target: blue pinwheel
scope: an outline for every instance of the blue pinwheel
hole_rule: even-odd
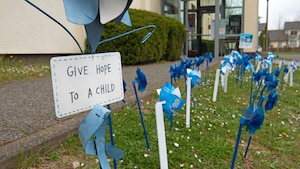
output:
[[[146,129],[144,122],[144,120],[141,108],[140,103],[137,92],[135,83],[138,83],[138,90],[143,93],[147,85],[147,80],[145,75],[141,69],[139,68],[138,67],[136,71],[137,77],[132,82],[132,83],[134,90],[136,98],[137,106],[138,104],[139,113],[143,128],[145,138],[146,142],[146,145],[148,149],[149,152],[150,150],[150,145],[148,139],[148,137]]]
[[[191,88],[194,88],[197,84],[199,87],[202,82],[201,75],[201,71],[197,70],[187,69],[187,74],[189,78],[190,76],[191,80]]]
[[[298,68],[298,63],[299,65],[298,61],[294,60],[293,60],[290,65],[292,68],[292,70],[293,72],[297,70]]]
[[[106,142],[105,139],[106,127],[109,120],[108,118],[110,115],[110,110],[109,110],[105,108],[100,105],[95,105],[94,107],[83,120],[80,125],[78,130],[79,134],[79,138],[84,149],[87,155],[97,155],[98,157],[100,168],[105,168],[109,169],[110,167],[109,162],[108,164],[107,156],[109,156],[116,160],[118,160],[122,159],[124,155],[124,151],[121,150]]]
[[[169,83],[167,81],[164,86],[159,90],[158,91],[159,97],[159,101],[164,101],[167,103],[163,104],[163,110],[165,113],[170,122],[170,127],[172,127],[173,113],[181,109],[185,102],[185,101],[181,99],[181,96],[180,91],[178,87],[176,88]]]
[[[256,61],[260,61],[262,58],[260,54],[256,53],[254,55],[254,60]]]
[[[194,65],[198,68],[196,69],[200,70],[200,65],[204,63],[204,57],[202,56],[198,56],[200,57],[195,57],[194,60]]]
[[[100,41],[103,28],[103,25],[108,22],[115,19],[117,23],[123,22],[124,23],[131,27],[131,23],[129,15],[127,11],[129,7],[133,0],[120,1],[116,1],[100,0],[64,0],[64,5],[65,11],[68,21],[75,24],[79,24],[84,25],[88,38],[89,45],[91,53],[95,52],[99,42]],[[124,21],[123,19],[124,16]]]
[[[114,20],[118,23],[122,22],[123,23],[131,27],[131,20],[129,14],[127,10],[132,2],[132,0],[119,1],[101,0],[64,0],[64,6],[66,15],[69,22],[76,24],[84,25],[87,34],[90,51],[90,53],[95,53],[97,46],[102,43],[121,37],[140,30],[148,28],[152,28],[153,30],[147,33],[141,42],[143,43],[151,36],[154,31],[156,27],[155,25],[150,25],[135,29],[117,36],[107,39],[100,41],[103,29],[103,25],[110,21]],[[75,41],[81,52],[83,55],[83,51],[75,37],[71,33],[68,29],[59,22],[29,0],[25,0],[25,1],[48,17],[62,27],[72,38]]]
[[[231,168],[233,169],[234,167],[236,157],[239,143],[243,126],[245,126],[250,133],[250,135],[247,146],[245,151],[244,158],[246,158],[249,147],[253,136],[256,131],[260,128],[263,123],[265,118],[264,113],[267,111],[271,111],[278,101],[278,94],[276,90],[278,83],[277,77],[278,77],[280,73],[280,69],[275,70],[271,73],[268,72],[266,68],[261,71],[253,72],[250,93],[250,104],[248,108],[243,111],[244,116],[240,120],[240,125],[236,142]],[[264,95],[266,88],[269,93],[265,106],[264,103],[266,99]],[[258,84],[253,94],[252,93],[252,85],[257,82]],[[265,85],[261,88],[262,83]],[[258,97],[257,96],[260,90],[260,93]],[[257,103],[254,101],[257,100]]]
[[[246,70],[251,71],[253,72],[254,68],[250,60],[251,59],[249,55],[248,54],[244,54],[240,57],[242,58],[238,57],[238,59],[236,63],[237,67],[236,78],[236,84],[240,78],[241,79],[240,84],[240,88],[242,87],[242,83],[244,75]]]
[[[231,55],[226,55],[228,56],[224,56],[223,62],[221,63],[220,68],[222,74],[224,75],[226,72],[227,71],[231,72],[232,71],[234,67],[233,58],[232,59]]]
[[[210,52],[206,52],[204,56],[206,63],[206,69],[205,78],[204,82],[206,83],[206,81],[208,78],[210,70],[209,65],[209,63],[211,63],[213,59],[212,53]]]
[[[187,79],[186,74],[187,76],[186,70],[188,69],[192,69],[193,65],[193,63],[192,59],[188,58],[190,57],[185,56],[184,59],[181,60],[181,75],[183,75],[185,80]]]
[[[170,74],[171,84],[173,84],[173,79],[174,81],[175,83],[177,78],[179,80],[181,76],[182,74],[183,76],[183,70],[182,65],[176,62],[175,64],[170,66],[170,71],[169,69]]]

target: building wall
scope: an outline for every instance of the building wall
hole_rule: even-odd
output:
[[[145,10],[154,12],[160,14],[161,14],[161,0],[134,0],[131,5],[130,8],[137,9]]]
[[[80,53],[80,51],[73,39],[57,24],[33,7],[24,1],[16,0],[2,0],[0,7],[0,54],[36,54],[75,53]],[[83,48],[86,35],[83,26],[70,23],[67,21],[62,0],[40,1],[35,0],[34,3],[54,18],[63,24],[77,39]]]
[[[253,34],[252,48],[246,49],[244,49],[244,52],[256,52],[258,44],[258,7],[258,0],[244,0],[244,33],[248,33]]]
[[[287,46],[287,43],[285,42],[281,42],[276,41],[272,42],[269,43],[271,43],[270,46],[272,48],[278,48],[279,42],[281,45],[279,48],[283,48]]]

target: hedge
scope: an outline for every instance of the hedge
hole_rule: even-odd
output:
[[[156,25],[156,30],[152,35],[145,43],[141,43],[142,38],[152,29],[145,29],[122,37],[99,45],[96,51],[98,53],[104,52],[119,51],[122,57],[122,65],[132,65],[141,64],[154,63],[161,60],[175,60],[179,59],[182,51],[182,47],[185,37],[185,29],[183,24],[178,21],[174,19],[163,16],[152,12],[141,10],[129,9],[129,13],[131,18],[132,23],[132,27],[130,27],[121,23],[117,24],[113,21],[108,23],[104,25],[104,29],[102,33],[101,40],[102,40],[127,32],[134,29],[149,25]],[[85,48],[88,49],[88,46]]]

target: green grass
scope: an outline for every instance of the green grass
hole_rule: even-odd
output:
[[[195,99],[195,105],[191,107],[191,128],[185,128],[185,107],[174,116],[173,121],[173,127],[169,128],[169,121],[165,118],[165,125],[169,168],[204,168],[219,169],[230,168],[242,110],[247,108],[249,104],[249,99],[250,79],[250,72],[246,72],[245,78],[242,87],[235,83],[235,72],[231,73],[229,77],[228,92],[225,94],[219,86],[218,97],[216,102],[212,102],[212,98],[216,66],[211,71],[209,79],[206,85],[202,85],[200,88],[194,88],[192,92]],[[285,83],[282,91],[278,85],[277,90],[280,94],[278,103],[272,111],[266,112],[265,120],[260,130],[256,132],[252,140],[246,160],[243,156],[249,135],[243,127],[241,140],[235,166],[239,168],[298,168],[300,165],[300,147],[299,143],[300,137],[300,108],[299,104],[300,96],[300,73],[298,69],[294,74],[294,86],[290,87]],[[145,168],[159,168],[158,142],[157,137],[155,115],[155,104],[159,95],[153,93],[149,100],[145,100],[142,104],[142,108],[146,127],[151,148],[150,152],[147,150],[137,106],[135,105],[127,106],[118,111],[112,111],[115,145],[125,151],[125,155],[123,159],[117,162],[120,169]],[[36,168],[44,168],[45,164],[52,167],[54,161],[61,168],[69,168],[73,161],[79,161],[83,168],[99,168],[96,156],[87,156],[84,152],[77,135],[70,137],[65,143],[57,148],[35,158],[36,163],[32,164]],[[184,83],[182,79],[174,85],[180,87],[183,98],[185,98]],[[109,141],[109,131],[107,130],[107,141]],[[70,159],[67,163],[65,160],[68,157]],[[25,158],[23,162],[27,164]],[[179,144],[178,148],[175,144]],[[112,166],[112,160],[110,162]]]
[[[50,68],[49,63],[45,63],[25,64],[23,60],[19,60],[15,59],[13,55],[6,57],[4,55],[0,55],[0,83],[7,82],[23,80],[25,80],[42,77],[49,76],[50,74]]]
[[[300,55],[300,52],[274,52],[275,55],[280,55],[278,56],[283,55]]]

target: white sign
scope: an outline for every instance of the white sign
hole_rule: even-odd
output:
[[[71,115],[91,109],[92,109],[95,104],[106,105],[123,100],[124,96],[121,60],[120,52],[112,52],[110,53],[104,53],[84,55],[53,57],[50,61],[53,90],[56,117],[60,118]]]
[[[239,48],[252,48],[252,43],[253,35],[251,34],[241,33],[240,35]]]

